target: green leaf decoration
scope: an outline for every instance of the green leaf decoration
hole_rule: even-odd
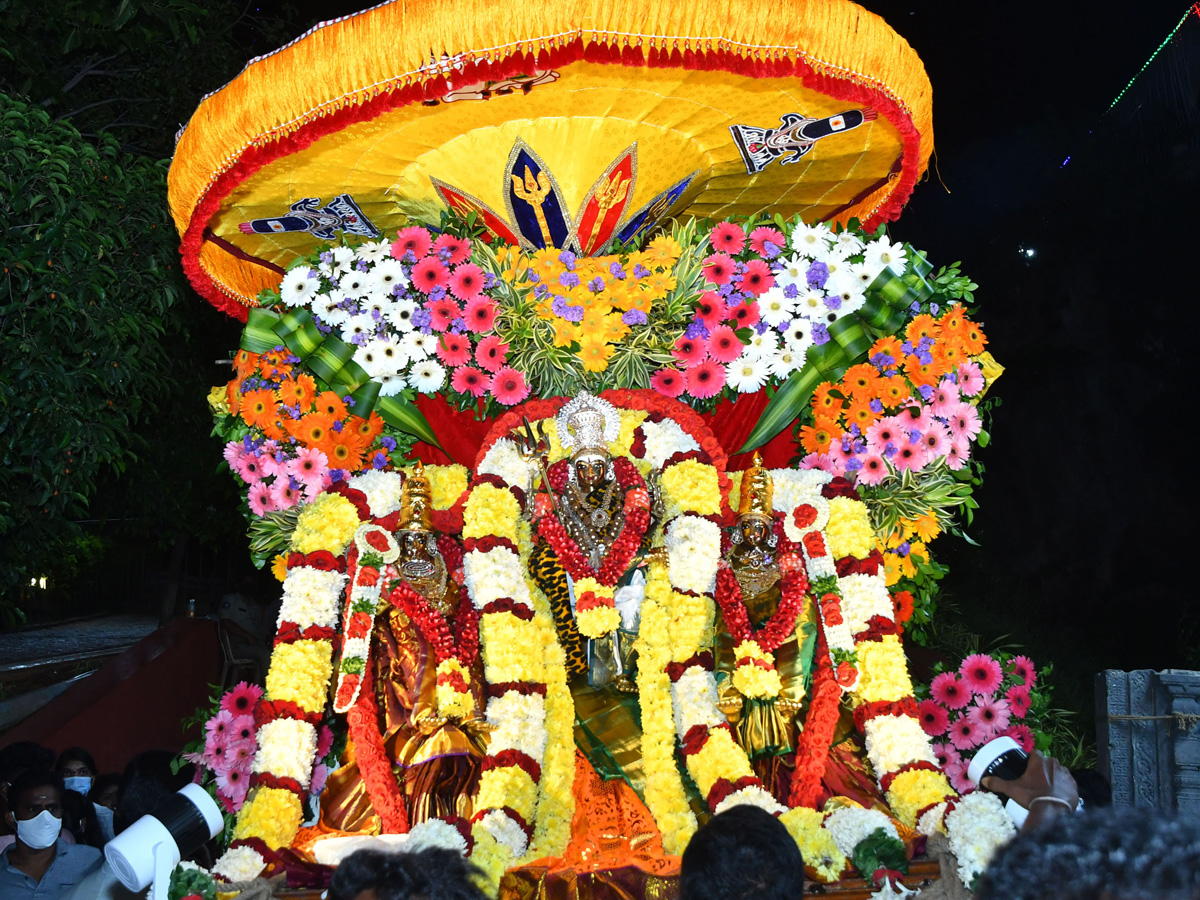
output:
[[[861,841],[854,849],[851,861],[866,880],[870,882],[875,871],[881,868],[891,869],[907,875],[908,869],[908,860],[904,845],[899,839],[888,834],[883,828],[878,828]]]

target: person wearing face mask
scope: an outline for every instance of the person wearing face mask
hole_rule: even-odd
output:
[[[61,900],[85,877],[101,866],[101,852],[96,848],[68,843],[62,839],[62,783],[56,775],[46,772],[26,772],[14,779],[9,791],[10,809],[6,815],[8,825],[15,831],[16,841],[0,854],[0,896],[7,900]]]
[[[82,747],[70,747],[59,755],[55,768],[66,790],[77,792],[87,798],[93,786],[97,770],[93,757]],[[111,809],[93,801],[92,816],[102,837],[102,843],[114,838],[113,815]],[[81,843],[93,843],[78,836]]]

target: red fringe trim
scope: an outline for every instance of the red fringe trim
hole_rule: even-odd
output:
[[[303,640],[317,641],[326,640],[332,641],[335,635],[334,629],[322,626],[314,625],[302,630],[299,628],[298,624],[290,621],[285,621],[280,626],[274,640],[274,645],[294,643]]]
[[[281,700],[270,701],[266,700],[260,700],[255,709],[254,715],[256,727],[260,728],[265,724],[276,719],[285,718],[303,720],[316,727],[323,717],[323,712],[312,713],[308,712],[294,702]]]
[[[856,728],[862,733],[866,723],[878,717],[885,716],[906,716],[916,719],[920,719],[915,698],[910,696],[894,702],[886,701],[876,701],[863,704],[854,711],[854,720]]]

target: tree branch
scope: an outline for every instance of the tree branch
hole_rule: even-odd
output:
[[[64,94],[68,92],[76,86],[84,78],[89,74],[92,74],[94,69],[98,66],[117,58],[120,54],[113,54],[113,55],[90,61],[74,76],[65,84],[62,90]]]
[[[53,120],[57,122],[71,117],[90,109],[119,102],[124,102],[132,104],[153,102],[148,98],[132,98],[116,97],[114,98],[109,98],[91,103],[65,113],[61,114]]]

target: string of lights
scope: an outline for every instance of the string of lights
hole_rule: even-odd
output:
[[[1154,60],[1173,38],[1189,17],[1194,14],[1200,19],[1200,2],[1195,2],[1187,10],[1176,25],[1141,67],[1129,81],[1112,102],[1108,108],[1109,111],[1116,106],[1141,74],[1152,64]]]

